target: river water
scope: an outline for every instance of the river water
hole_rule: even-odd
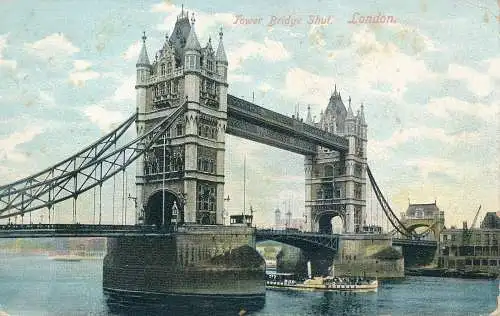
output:
[[[102,291],[102,260],[89,260],[77,262],[52,261],[45,256],[28,256],[0,255],[0,311],[12,315],[174,315],[239,315],[229,303],[215,309],[197,304],[189,309],[170,309],[164,307],[145,308],[127,305],[118,308],[114,301],[109,303]],[[403,281],[382,282],[377,293],[340,294],[313,292],[267,291],[265,303],[254,311],[250,311],[245,315],[412,315],[487,315],[496,308],[496,297],[498,293],[498,281],[486,280],[470,280],[424,277],[409,277]],[[186,299],[177,301],[173,304],[182,307],[191,305]]]

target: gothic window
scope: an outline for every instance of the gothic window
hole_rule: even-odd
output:
[[[201,122],[198,126],[198,136],[200,136],[201,138],[202,134],[202,130],[203,128]]]
[[[198,185],[197,200],[197,209],[201,211],[215,211],[215,204],[216,200],[215,195],[215,186],[208,184],[203,183]]]
[[[214,70],[213,61],[211,60],[207,60],[207,68],[209,71],[213,71]]]
[[[176,130],[176,136],[182,136],[183,134],[183,125],[179,123],[178,125],[177,123]]]
[[[172,63],[170,60],[167,64],[167,72],[169,75],[172,71]]]
[[[159,86],[159,95],[164,95],[165,93],[165,87],[163,83],[160,83]]]
[[[362,166],[358,163],[355,164],[354,172],[354,176],[360,178],[362,177]]]
[[[163,76],[165,75],[165,64],[162,63],[161,66],[161,73],[160,71],[162,77]]]
[[[329,165],[326,165],[324,169],[325,173],[324,176],[327,177],[333,177],[333,167]]]
[[[361,185],[362,184],[357,183],[355,184],[354,197],[356,199],[360,199],[362,198]]]

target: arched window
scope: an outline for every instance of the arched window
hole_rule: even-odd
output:
[[[183,125],[181,124],[177,124],[176,129],[176,135],[178,136],[182,136],[183,134]]]
[[[170,74],[172,71],[172,63],[170,60],[167,64],[167,74]]]
[[[161,72],[160,70],[161,76],[163,76],[165,75],[165,64],[162,63],[161,66]]]

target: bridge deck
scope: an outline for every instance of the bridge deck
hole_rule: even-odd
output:
[[[62,237],[112,237],[135,236],[169,236],[175,234],[173,230],[161,229],[154,226],[111,225],[68,224],[34,224],[30,225],[26,224],[24,225],[0,225],[0,238],[39,238]]]

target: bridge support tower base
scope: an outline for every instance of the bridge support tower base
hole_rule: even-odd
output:
[[[404,278],[404,259],[401,252],[392,246],[392,238],[388,235],[359,235],[349,234],[341,236],[339,252],[333,262],[335,276],[358,276],[375,277],[383,279]]]
[[[208,226],[194,225],[179,228],[179,232],[174,235],[108,238],[108,251],[103,263],[103,287],[105,294],[117,296],[122,294],[124,299],[128,296],[154,297],[163,296],[226,298],[231,297],[265,299],[265,262],[255,249],[255,234],[254,229],[246,227]]]

